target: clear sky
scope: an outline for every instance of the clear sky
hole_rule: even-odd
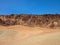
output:
[[[0,0],[0,14],[56,14],[56,13],[60,14],[60,0]]]

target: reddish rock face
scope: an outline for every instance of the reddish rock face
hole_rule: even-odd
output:
[[[60,14],[56,14],[52,15],[53,14],[40,15],[33,15],[29,14],[31,15],[27,14],[19,14],[21,15],[14,14],[10,14],[12,15],[3,16],[5,15],[0,15],[0,25],[6,26],[17,25],[23,25],[30,26],[34,26],[47,27],[53,27],[51,28],[56,27],[60,27]]]

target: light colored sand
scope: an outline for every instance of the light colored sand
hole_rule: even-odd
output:
[[[31,27],[23,26],[15,25],[17,26],[12,26],[8,27],[0,26],[0,45],[60,45],[60,30],[58,29],[51,29],[45,28],[35,27]]]
[[[60,32],[56,33],[54,33],[42,35],[39,35],[34,37],[28,38],[28,39],[23,41],[21,44],[24,45],[60,45]]]

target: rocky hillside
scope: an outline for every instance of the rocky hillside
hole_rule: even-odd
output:
[[[60,14],[49,14],[41,15],[37,15],[25,14],[12,14],[10,15],[0,15],[0,25],[5,26],[20,25],[31,26],[35,26],[46,27],[50,27],[51,28],[56,27],[60,27]]]

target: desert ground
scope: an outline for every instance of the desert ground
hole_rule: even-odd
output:
[[[0,26],[0,45],[60,45],[60,29],[52,29],[48,28],[36,27],[31,27],[19,25],[14,25],[16,26]]]

